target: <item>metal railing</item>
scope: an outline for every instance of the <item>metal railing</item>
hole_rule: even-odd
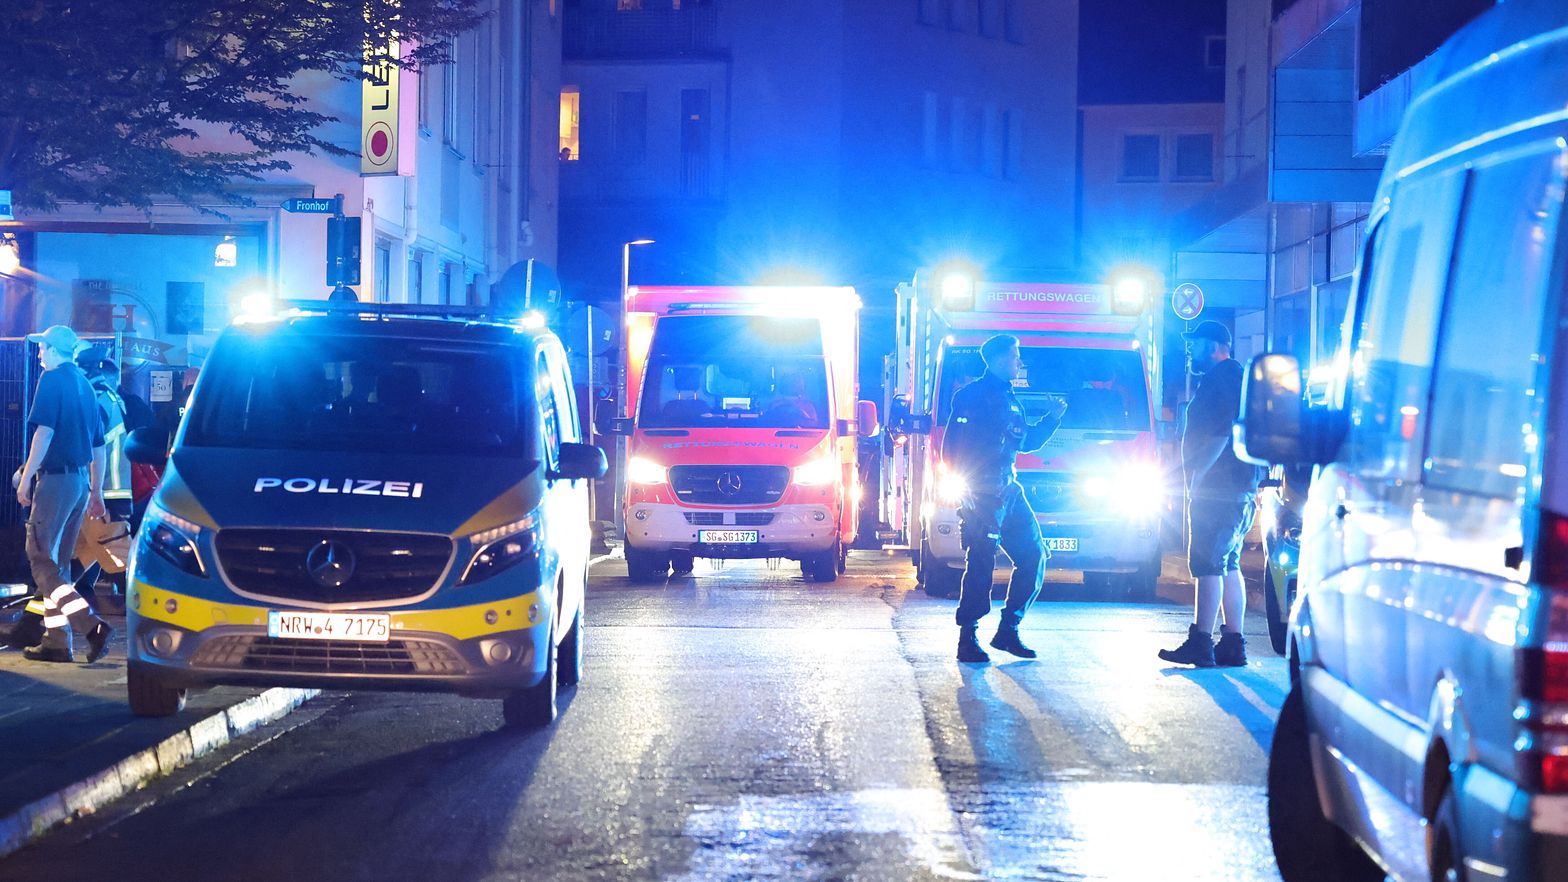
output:
[[[716,7],[709,5],[677,10],[667,9],[633,10],[568,10],[563,22],[563,55],[569,59],[679,57],[718,54]]]

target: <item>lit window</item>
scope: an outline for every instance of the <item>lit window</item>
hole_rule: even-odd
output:
[[[563,89],[561,95],[559,133],[559,156],[562,161],[576,161],[580,159],[579,133],[580,129],[580,92],[575,88]]]

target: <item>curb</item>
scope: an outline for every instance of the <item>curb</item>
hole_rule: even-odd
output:
[[[94,812],[161,775],[167,775],[197,759],[230,743],[233,739],[284,716],[320,692],[314,689],[273,688],[203,719],[155,745],[138,752],[112,766],[27,805],[0,820],[0,858],[4,858],[63,824]]]

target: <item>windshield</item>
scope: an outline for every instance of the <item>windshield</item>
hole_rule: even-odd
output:
[[[1062,428],[1131,431],[1149,431],[1150,427],[1147,390],[1141,358],[1132,350],[1022,347],[1021,352],[1024,365],[1023,375],[1014,383],[1014,389],[1031,420],[1039,418],[1048,395],[1066,398],[1069,407],[1062,421]],[[944,350],[939,379],[938,424],[945,422],[954,391],[985,373],[978,347],[954,347]]]
[[[519,391],[529,389],[525,363],[508,348],[447,341],[356,335],[330,336],[282,332],[261,336],[234,336],[221,341],[209,363],[199,393],[192,402],[184,443],[193,446],[340,451],[382,451],[415,454],[506,455],[536,458],[531,407],[519,407]]]
[[[828,428],[828,384],[818,319],[723,315],[664,317],[656,324],[639,406],[639,426],[650,428],[743,427],[773,428]]]

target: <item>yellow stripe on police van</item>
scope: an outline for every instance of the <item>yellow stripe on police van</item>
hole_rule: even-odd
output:
[[[541,608],[535,610],[535,620],[530,622],[529,610],[539,604],[540,594],[533,592],[503,601],[451,608],[423,610],[386,610],[382,609],[334,610],[341,612],[385,613],[391,616],[392,631],[416,631],[442,634],[461,640],[528,628],[542,620],[547,611]],[[200,631],[219,625],[245,625],[267,627],[267,611],[275,609],[305,610],[301,607],[263,606],[214,602],[168,591],[137,580],[127,601],[128,609],[146,619],[162,622],[190,631]]]

